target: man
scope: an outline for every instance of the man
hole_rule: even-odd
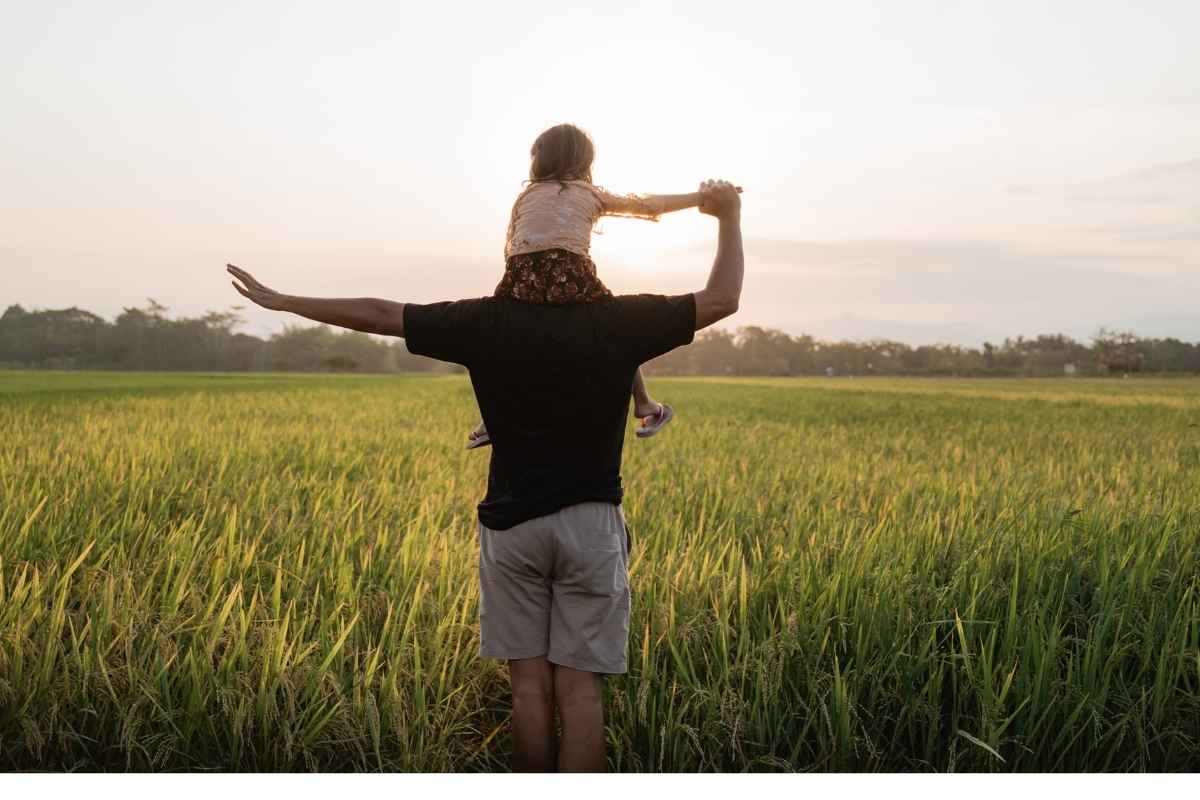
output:
[[[701,211],[720,220],[717,253],[704,289],[681,296],[631,295],[584,305],[548,306],[491,298],[419,305],[370,298],[332,299],[286,296],[264,286],[243,270],[228,264],[237,291],[260,306],[359,331],[404,337],[411,352],[466,366],[493,445],[486,496],[479,506],[481,655],[508,661],[513,699],[514,770],[527,771],[604,771],[605,757],[601,675],[626,673],[629,620],[628,543],[621,508],[620,462],[632,380],[638,365],[692,340],[694,333],[732,314],[738,309],[744,272],[738,192],[724,180],[703,183]],[[562,741],[556,741],[554,719],[556,708],[562,724]]]

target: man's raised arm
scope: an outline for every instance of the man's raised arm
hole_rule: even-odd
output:
[[[695,330],[700,330],[733,314],[738,310],[743,283],[744,261],[740,223],[740,199],[737,189],[725,181],[708,181],[700,187],[703,198],[700,207],[701,212],[716,216],[719,221],[718,247],[706,286],[703,290],[694,293],[696,312]]]
[[[227,264],[227,271],[242,283],[234,281],[233,286],[244,297],[265,308],[293,313],[315,321],[363,332],[404,337],[404,304],[376,298],[322,298],[304,297],[282,294],[263,285],[247,272],[231,264]]]

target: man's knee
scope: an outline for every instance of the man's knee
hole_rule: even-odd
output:
[[[513,683],[512,693],[515,703],[546,703],[555,700],[555,693],[552,685],[548,683],[530,682],[526,683]]]
[[[576,669],[560,665],[554,665],[554,690],[556,703],[561,707],[583,704],[597,704],[601,702],[602,692],[602,678],[600,674]]]
[[[510,661],[510,676],[514,701],[531,702],[545,702],[553,699],[555,693],[554,678],[552,666],[544,658],[526,659]]]

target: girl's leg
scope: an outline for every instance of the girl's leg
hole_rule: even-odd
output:
[[[658,413],[661,405],[651,397],[646,386],[640,366],[635,373],[632,389],[634,404],[633,415],[638,418],[644,418]]]

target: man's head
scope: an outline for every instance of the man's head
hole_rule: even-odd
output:
[[[531,149],[530,181],[577,180],[592,182],[591,168],[595,152],[593,142],[586,132],[572,124],[560,124],[546,130],[537,137]]]

